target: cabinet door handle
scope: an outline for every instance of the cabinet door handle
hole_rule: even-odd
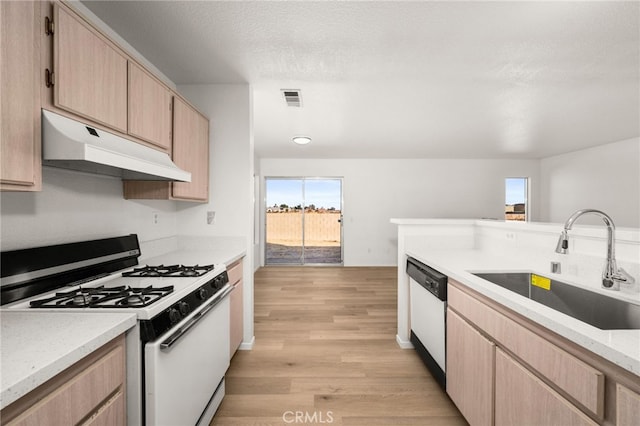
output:
[[[54,34],[55,27],[54,25],[54,21],[48,17],[45,17],[45,34],[49,36]]]
[[[45,71],[45,79],[46,87],[52,87],[55,83],[55,73],[47,68]]]

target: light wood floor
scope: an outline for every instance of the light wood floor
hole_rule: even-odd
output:
[[[400,349],[396,343],[396,268],[304,267],[268,267],[259,269],[255,275],[255,348],[251,351],[238,351],[232,360],[226,378],[226,395],[211,425],[272,425],[305,424],[359,425],[466,425],[457,409],[435,382],[414,351]]]

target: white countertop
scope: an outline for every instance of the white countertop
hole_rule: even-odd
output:
[[[236,237],[183,236],[167,238],[141,243],[142,249],[142,255],[139,259],[140,264],[151,264],[173,258],[182,260],[174,260],[190,264],[198,263],[203,265],[212,263],[219,264],[224,264],[227,266],[246,255],[246,242],[244,238]]]
[[[0,409],[10,404],[121,334],[136,325],[136,315],[131,313],[97,313],[90,315],[82,313],[48,312],[14,312],[5,310],[0,312]]]
[[[487,281],[473,275],[469,272],[492,271],[530,271],[571,284],[575,284],[569,276],[548,273],[544,270],[531,270],[531,262],[524,258],[491,255],[480,250],[449,250],[436,249],[428,250],[406,251],[407,255],[411,256],[436,269],[453,279],[486,296],[577,344],[635,374],[640,376],[640,330],[601,330]],[[640,297],[603,290],[590,289],[610,296],[627,300],[640,304]]]

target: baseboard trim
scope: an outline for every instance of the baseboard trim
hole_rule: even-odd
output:
[[[243,341],[238,348],[238,350],[252,350],[255,343],[255,336],[253,336],[250,342],[245,342]]]
[[[414,347],[414,345],[408,340],[404,340],[398,335],[396,335],[396,341],[399,346],[403,349],[413,349]]]

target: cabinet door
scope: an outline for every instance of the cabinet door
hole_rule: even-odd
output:
[[[181,168],[192,173],[192,179],[190,183],[176,182],[172,184],[172,198],[207,201],[208,197],[209,163],[209,143],[208,120],[179,98],[174,97],[173,161]]]
[[[450,279],[448,290],[449,307],[459,312],[479,329],[527,365],[529,369],[538,373],[592,412],[598,417],[602,418],[604,413],[604,377],[603,373],[563,350],[540,335],[533,332],[512,320],[508,318],[461,289],[461,285]]]
[[[241,278],[234,286],[234,289],[230,296],[230,356],[232,357],[242,342],[243,336],[243,282]]]
[[[636,393],[625,387],[617,383],[616,402],[617,422],[615,423],[619,426],[636,426],[640,420],[640,394]]]
[[[39,29],[39,2],[11,2],[1,1],[0,6],[0,153],[1,159],[0,170],[1,190],[37,191],[41,189],[41,151],[39,61],[40,34]]]
[[[125,133],[127,129],[127,59],[106,40],[77,15],[56,3],[54,7],[55,32],[54,37],[54,104],[58,107],[90,119]]]
[[[128,101],[128,133],[153,144],[168,152],[171,148],[171,125],[172,121],[171,108],[171,93],[165,86],[134,63],[129,62],[129,71],[128,82],[129,86]]]
[[[495,399],[495,425],[545,425],[549,426],[580,425],[598,425],[596,423],[535,376],[524,367],[498,348],[496,354]]]
[[[447,310],[447,329],[446,382],[447,392],[467,421],[473,426],[493,425],[494,363],[495,345],[484,337],[464,320],[451,310]]]

